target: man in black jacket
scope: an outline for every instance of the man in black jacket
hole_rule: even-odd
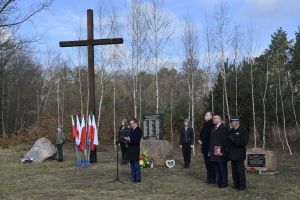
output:
[[[215,184],[216,182],[216,174],[213,163],[211,162],[209,157],[208,155],[210,142],[211,132],[213,130],[214,126],[212,118],[212,114],[211,112],[207,112],[204,117],[205,122],[204,123],[202,128],[200,132],[199,142],[202,146],[201,145],[201,149],[203,156],[207,173],[207,177],[205,182],[209,184]]]
[[[244,128],[240,126],[239,119],[236,117],[231,117],[230,121],[231,129],[229,135],[229,159],[231,160],[232,172],[233,183],[234,183],[233,189],[238,190],[245,190],[246,188],[246,179],[244,162],[246,158],[246,145],[248,144],[249,136],[248,131]]]
[[[130,121],[131,130],[128,137],[124,137],[124,139],[127,143],[128,146],[127,151],[127,160],[131,161],[130,162],[131,172],[131,181],[136,183],[141,182],[140,167],[139,163],[140,151],[140,143],[142,135],[142,130],[139,126],[138,124],[138,120],[135,118]]]
[[[182,150],[183,155],[184,159],[184,167],[187,168],[190,166],[191,158],[191,150],[194,146],[194,132],[193,128],[189,126],[189,121],[187,118],[184,122],[184,126],[180,131],[180,138],[179,143],[180,147]]]
[[[216,174],[216,184],[219,188],[223,188],[227,187],[228,183],[228,179],[227,160],[227,151],[228,147],[227,144],[228,130],[226,126],[222,121],[222,119],[220,115],[214,115],[213,118],[214,127],[211,133],[209,154],[211,162],[213,162],[215,168]]]

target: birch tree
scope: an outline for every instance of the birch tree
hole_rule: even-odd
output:
[[[205,38],[206,46],[206,55],[208,70],[208,88],[210,92],[211,100],[211,112],[214,113],[214,100],[213,81],[213,69],[212,69],[214,54],[214,47],[213,32],[213,28],[210,24],[208,20],[209,20],[206,14],[205,13],[204,20],[205,18],[204,25]]]
[[[266,115],[266,97],[269,85],[269,63],[267,60],[266,66],[265,79],[264,92],[261,94],[263,107],[263,132],[262,130],[263,138],[263,149],[265,149],[266,143],[266,120],[267,122]]]
[[[199,42],[198,31],[195,22],[191,19],[187,18],[187,20],[185,21],[183,33],[182,37],[182,41],[184,49],[184,68],[187,72],[187,80],[189,91],[189,100],[191,108],[191,121],[192,127],[194,130],[195,112],[195,88],[194,83],[195,71],[197,71],[198,65],[198,60]],[[195,154],[195,150],[193,149],[194,154]],[[190,108],[189,111],[190,113]],[[194,135],[195,137],[195,132]]]
[[[164,9],[164,0],[150,0],[150,5],[148,6],[147,19],[147,24],[149,28],[149,36],[147,40],[148,47],[150,51],[151,58],[154,69],[155,88],[156,104],[156,114],[160,113],[159,112],[159,101],[160,97],[159,92],[159,84],[158,73],[161,64],[160,57],[163,53],[166,45],[169,39],[172,34],[170,27],[170,21]]]
[[[146,21],[145,12],[145,8],[142,4],[142,0],[130,0],[130,6],[129,11],[127,15],[129,26],[128,32],[130,36],[130,59],[131,59],[130,63],[130,67],[132,82],[133,109],[134,117],[138,118],[137,117],[137,111],[138,93],[139,85],[138,76],[143,60],[145,52],[146,40],[148,29],[146,25],[145,27]]]
[[[223,83],[224,91],[224,98],[223,96],[226,106],[226,108],[228,117],[230,117],[230,113],[229,106],[227,88],[226,74],[225,59],[225,47],[226,35],[226,31],[228,23],[227,11],[225,2],[222,0],[220,2],[220,3],[217,8],[215,15],[216,26],[216,30],[218,46],[219,54],[221,66],[221,71],[223,78],[224,85]]]
[[[246,47],[247,55],[247,60],[250,66],[250,74],[251,92],[252,110],[253,128],[254,144],[254,148],[258,147],[257,146],[257,138],[256,119],[255,104],[254,87],[253,74],[254,60],[252,56],[253,56],[254,48],[254,40],[253,31],[253,27],[251,27],[248,29],[247,42],[247,49]]]
[[[242,34],[239,26],[235,26],[233,30],[233,34],[231,40],[231,44],[233,55],[233,63],[235,71],[235,115],[238,116],[238,65],[239,59],[241,55],[242,45]]]

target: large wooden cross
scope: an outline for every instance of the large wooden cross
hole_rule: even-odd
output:
[[[89,85],[88,89],[89,93],[89,110],[90,114],[91,112],[96,115],[95,100],[95,88],[94,61],[94,46],[97,45],[121,44],[122,44],[124,39],[120,38],[116,38],[98,39],[94,39],[94,30],[93,25],[94,27],[93,18],[93,10],[89,9],[87,11],[87,40],[67,41],[63,41],[59,42],[59,46],[62,47],[88,46],[88,69]]]

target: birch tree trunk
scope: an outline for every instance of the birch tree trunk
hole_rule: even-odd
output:
[[[145,53],[145,47],[147,32],[147,26],[145,26],[147,23],[145,13],[146,15],[146,10],[143,8],[141,0],[130,0],[131,3],[128,15],[127,16],[129,24],[129,33],[131,41],[130,40],[131,50],[131,64],[132,86],[134,117],[137,118],[137,108],[138,82],[138,77],[139,71],[141,67],[142,61],[142,59]]]
[[[228,117],[230,117],[229,103],[228,100],[226,75],[225,58],[225,36],[227,20],[226,11],[227,11],[223,0],[221,0],[221,1],[217,10],[217,12],[215,18],[217,26],[217,31],[219,42],[219,48],[221,56],[220,59],[222,71],[223,80],[224,86],[223,84],[224,90],[224,95],[227,113]],[[225,120],[224,117],[223,115],[223,120]]]
[[[56,92],[57,98],[57,121],[58,125],[56,126],[60,126],[60,79],[58,75],[57,84]]]
[[[64,124],[64,108],[65,94],[65,84],[64,84],[62,89],[62,93],[61,106],[61,127],[63,130]]]
[[[100,83],[101,87],[100,98],[99,102],[98,115],[97,127],[100,127],[101,116],[102,108],[103,99],[104,89],[104,85],[103,81],[104,77],[104,70],[103,68],[101,72]]]
[[[149,5],[146,16],[147,16],[147,24],[149,29],[148,46],[152,57],[155,71],[154,73],[155,85],[156,107],[156,114],[160,113],[159,112],[159,107],[160,103],[159,101],[160,97],[159,88],[159,84],[158,73],[160,68],[159,63],[159,56],[162,54],[167,42],[169,41],[169,39],[172,34],[170,30],[170,22],[164,9],[164,0],[150,0]]]
[[[141,80],[139,82],[139,121],[141,124],[142,120],[142,93]]]
[[[113,122],[114,138],[114,150],[116,151],[117,146],[116,145],[117,132],[116,131],[116,87],[115,78],[113,81],[113,120],[114,118]]]
[[[239,26],[235,26],[233,30],[233,35],[231,40],[231,44],[233,52],[233,61],[235,73],[235,115],[238,116],[238,62],[240,55],[242,44],[241,45],[242,38],[241,40],[242,34],[239,29]]]
[[[276,120],[278,135],[280,141],[284,152],[285,152],[285,146],[281,136],[281,132],[279,124],[278,108],[278,92],[276,87],[275,92],[275,106]]]
[[[252,105],[252,109],[253,125],[254,141],[254,148],[258,147],[257,146],[257,140],[256,123],[256,119],[255,108],[254,91],[253,73],[253,62],[250,58],[249,60],[250,66],[250,70],[251,86],[251,93]]]
[[[2,96],[1,101],[2,107],[1,112],[1,116],[2,130],[2,134],[5,135],[6,133],[5,128],[4,113],[4,105],[5,93],[4,89],[5,91],[4,85],[5,87],[4,82],[4,77],[3,75],[2,84],[2,94],[1,94]]]
[[[204,25],[205,32],[206,46],[208,66],[208,72],[209,76],[208,80],[209,84],[209,89],[211,96],[211,112],[214,113],[214,98],[213,85],[213,81],[212,64],[212,31],[208,24],[209,24],[208,22],[207,15],[205,15],[205,27]]]
[[[295,121],[296,126],[299,133],[300,133],[300,130],[299,125],[297,119],[297,115],[295,110],[294,97],[294,90],[291,78],[291,76],[290,72],[288,72],[288,76],[289,82],[291,93],[291,99],[293,114]]]
[[[266,80],[264,90],[264,92],[262,96],[263,110],[263,149],[265,149],[266,145],[266,96],[268,87],[269,79],[269,72],[268,61],[267,64],[266,69],[267,67],[266,76]]]
[[[174,139],[173,124],[173,88],[171,88],[171,92],[170,107],[170,121],[171,137],[171,144],[173,148],[174,145]]]
[[[283,121],[283,128],[285,139],[286,144],[289,151],[290,155],[293,155],[291,148],[289,144],[286,128],[286,124],[285,111],[283,100],[282,94],[281,81],[280,74],[281,76],[280,71],[280,67],[278,66],[279,70],[278,68],[278,80],[279,94],[281,102],[282,115]]]

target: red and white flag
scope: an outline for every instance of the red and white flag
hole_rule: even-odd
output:
[[[76,124],[77,134],[78,134],[76,138],[75,137],[76,145],[79,146],[80,145],[81,135],[81,131],[82,133],[81,128],[80,122],[78,116],[76,116]]]
[[[91,120],[91,116],[89,114],[88,119],[89,117],[88,122],[88,140],[89,140],[88,144],[91,145],[92,144],[92,140],[93,130],[94,132]]]
[[[72,120],[72,138],[75,139],[76,139],[77,136],[78,138],[78,133],[77,128],[74,121],[73,116],[74,115],[71,116]]]
[[[96,146],[100,145],[99,144],[98,135],[98,131],[95,120],[95,116],[93,114],[92,123],[93,132],[92,139],[92,145],[91,150],[95,150]]]
[[[86,134],[87,136],[86,131],[86,126],[85,122],[84,117],[82,117],[81,128],[81,132],[80,143],[79,147],[81,150],[85,150],[86,148]]]

